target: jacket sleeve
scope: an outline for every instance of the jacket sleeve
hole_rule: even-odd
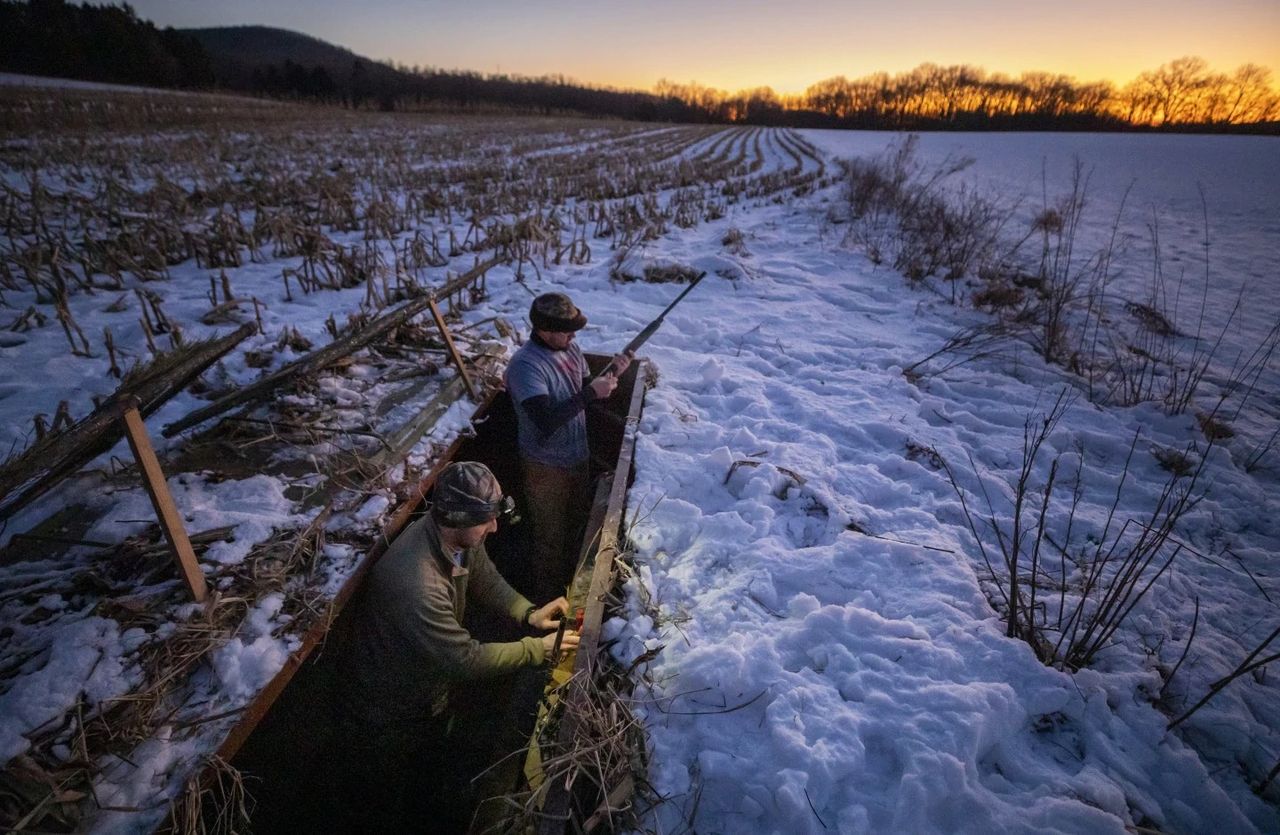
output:
[[[468,587],[468,596],[477,604],[493,612],[505,612],[518,622],[522,621],[525,613],[532,604],[528,599],[514,590],[500,574],[488,556],[484,546],[480,544],[473,553],[468,563],[470,575]]]
[[[545,654],[541,639],[529,636],[513,642],[480,643],[454,617],[448,591],[442,587],[433,587],[415,601],[401,600],[401,604],[412,608],[407,617],[396,619],[405,625],[406,637],[425,661],[447,677],[465,679],[489,677],[542,663]],[[527,601],[520,610],[520,616],[528,606]],[[523,601],[512,589],[511,594]],[[513,598],[512,608],[517,604]]]
[[[447,594],[433,592],[421,604],[411,622],[414,642],[445,676],[461,679],[481,679],[541,663],[545,654],[541,640],[531,636],[505,643],[480,643],[454,618]]]
[[[557,404],[553,404],[550,395],[536,395],[520,402],[520,406],[528,415],[530,419],[544,438],[548,438],[573,418],[595,399],[591,389],[584,386],[576,395]]]

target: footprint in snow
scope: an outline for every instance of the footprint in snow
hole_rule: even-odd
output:
[[[724,368],[716,359],[712,358],[702,365],[699,370],[704,384],[711,385],[720,380],[724,375]]]

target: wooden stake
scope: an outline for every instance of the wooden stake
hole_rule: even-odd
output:
[[[181,574],[194,600],[203,604],[207,595],[206,582],[198,564],[182,519],[170,493],[141,416],[137,398],[129,397],[121,402],[121,413],[126,435],[142,475],[143,484],[150,498],[163,532],[177,563]]]
[[[193,346],[164,366],[149,365],[140,368],[105,401],[94,395],[94,412],[83,418],[65,432],[33,444],[0,467],[0,523],[40,496],[69,474],[85,466],[95,457],[110,450],[120,440],[122,427],[119,403],[127,395],[135,395],[141,404],[141,413],[148,416],[184,389],[210,366],[254,332],[252,324],[245,324],[231,334]]]
[[[478,402],[479,398],[466,370],[461,357],[457,350],[441,313],[434,298],[432,296],[429,300],[429,307],[436,324],[440,331],[452,360],[456,367],[472,400]]]

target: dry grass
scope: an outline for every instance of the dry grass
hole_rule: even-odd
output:
[[[548,796],[552,790],[569,795],[566,826],[583,833],[628,831],[638,825],[641,812],[637,805],[660,802],[647,783],[649,752],[646,731],[633,711],[635,679],[648,676],[647,665],[661,652],[661,647],[644,653],[625,668],[609,653],[607,644],[586,665],[577,660],[577,672],[544,696],[544,708],[533,733],[533,748],[513,753],[536,764],[536,776],[519,790],[502,797],[490,799],[476,819],[484,818],[485,826],[477,831],[510,835],[532,831],[549,822]],[[618,611],[625,605],[620,597],[622,586],[632,570],[632,552],[626,547],[613,560],[610,588],[606,601],[607,611]],[[649,511],[635,511],[627,524],[628,533]],[[646,604],[657,623],[659,615],[650,602]],[[489,823],[497,818],[493,811],[500,808],[501,821]],[[571,722],[568,734],[562,723]]]
[[[589,678],[576,675],[549,696],[557,707],[544,717],[536,732],[541,773],[539,784],[488,802],[502,808],[502,820],[480,830],[487,833],[524,833],[548,818],[544,807],[549,789],[554,785],[571,794],[572,817],[585,833],[604,827],[605,831],[618,831],[637,824],[633,797],[647,775],[647,746],[645,730],[630,708],[630,680],[617,667]],[[566,749],[558,743],[563,706],[571,700],[574,706],[575,730]]]
[[[161,353],[181,343],[184,323],[169,320],[160,290],[180,264],[217,272],[204,322],[243,322],[262,314],[258,300],[231,291],[237,267],[275,262],[287,303],[317,292],[364,287],[364,310],[373,313],[432,285],[427,271],[486,254],[508,260],[520,281],[558,263],[587,264],[604,248],[620,256],[670,230],[717,220],[736,202],[762,203],[811,188],[827,175],[819,153],[792,132],[697,127],[664,128],[568,119],[457,118],[398,114],[358,114],[229,97],[7,88],[0,97],[0,113],[9,113],[16,139],[4,148],[5,167],[22,174],[18,184],[0,185],[0,307],[8,294],[36,297],[9,327],[19,330],[57,320],[71,354],[121,374],[130,357]],[[75,319],[77,295],[125,289],[131,278],[158,286],[120,294],[111,309],[135,311],[146,345],[125,345],[109,332],[88,334]],[[83,122],[63,116],[96,107],[119,118]],[[768,171],[765,153],[789,157],[793,164]],[[207,120],[236,126],[235,132],[207,129]],[[340,236],[359,231],[364,241],[353,245]],[[681,277],[652,274],[642,280],[677,280]]]
[[[184,620],[173,621],[174,609],[185,601],[181,586],[171,579],[172,559],[166,547],[145,536],[130,539],[102,563],[92,563],[32,593],[40,595],[58,592],[72,599],[88,585],[96,586],[100,599],[94,613],[115,620],[121,630],[138,628],[150,636],[137,651],[136,668],[142,681],[125,696],[93,704],[82,698],[72,712],[31,735],[31,750],[0,773],[0,807],[8,820],[25,820],[35,830],[68,831],[95,807],[102,808],[93,795],[91,783],[109,754],[127,760],[130,751],[164,727],[179,736],[233,713],[209,718],[201,707],[187,704],[191,674],[208,663],[212,653],[240,632],[246,616],[259,601],[272,594],[284,595],[282,613],[290,617],[290,629],[304,630],[320,618],[327,617],[327,603],[309,580],[326,538],[324,526],[329,514],[326,508],[303,531],[282,531],[254,549],[243,562],[214,571],[209,578],[215,591],[209,602]],[[176,815],[175,822],[201,820],[198,801],[210,787],[204,784],[200,791],[183,797],[186,811]],[[234,805],[243,805],[243,790],[225,782],[234,773],[224,764],[214,771]],[[228,536],[228,528],[191,537],[198,549]],[[105,575],[97,565],[112,567]],[[58,751],[74,751],[70,758]],[[198,827],[183,832],[206,831]]]
[[[151,130],[161,128],[216,127],[229,124],[254,124],[286,121],[309,109],[304,106],[239,96],[168,91],[155,89],[135,91],[4,85],[0,87],[0,134],[10,134],[21,137],[44,133],[74,133],[105,130]],[[342,118],[343,111],[335,108],[328,111],[336,118]]]
[[[172,832],[193,835],[232,835],[250,830],[250,815],[253,805],[240,772],[215,755],[206,758],[203,766],[185,782],[182,792],[171,805],[167,825]]]

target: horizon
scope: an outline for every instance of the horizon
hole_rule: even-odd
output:
[[[1006,0],[960,11],[939,0],[918,0],[906,9],[875,0],[856,10],[845,4],[806,0],[790,8],[785,26],[765,3],[704,0],[690,4],[659,0],[642,9],[606,0],[585,8],[559,1],[536,7],[500,0],[466,8],[420,0],[375,0],[355,6],[330,0],[137,0],[131,4],[139,16],[161,27],[194,28],[261,25],[288,29],[339,45],[370,59],[435,68],[530,77],[561,76],[592,86],[652,91],[662,79],[731,91],[768,87],[782,95],[794,95],[823,80],[841,76],[854,79],[880,72],[896,75],[924,64],[965,65],[1015,77],[1027,72],[1062,74],[1083,82],[1109,81],[1120,87],[1142,73],[1189,54],[1202,58],[1216,71],[1229,72],[1248,62],[1272,69],[1280,65],[1280,4],[1237,0],[1215,5],[1179,0],[1160,9],[1087,0],[1070,8],[1036,9]]]

